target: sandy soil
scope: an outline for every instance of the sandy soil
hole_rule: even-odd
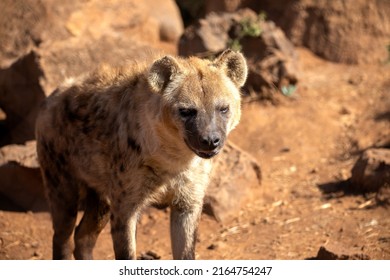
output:
[[[349,253],[361,253],[372,259],[390,259],[390,223],[389,206],[377,204],[373,194],[351,194],[342,190],[342,182],[350,178],[350,171],[361,150],[371,146],[379,146],[389,139],[390,130],[389,119],[390,100],[389,95],[390,80],[388,76],[390,65],[353,66],[330,63],[316,57],[306,50],[300,49],[301,74],[297,92],[291,97],[277,98],[280,102],[276,105],[259,102],[246,103],[241,124],[233,133],[230,139],[239,146],[251,153],[260,163],[263,175],[260,196],[254,198],[233,218],[222,225],[204,214],[201,220],[197,243],[197,259],[306,259],[316,256],[320,246],[337,243]],[[51,259],[51,221],[48,213],[16,212],[0,211],[0,259]],[[138,231],[138,255],[151,250],[163,259],[171,259],[169,235],[168,210],[148,209],[140,220]],[[95,253],[96,259],[114,259],[109,227],[107,226],[99,238]]]

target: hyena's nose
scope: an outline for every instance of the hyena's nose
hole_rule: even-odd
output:
[[[221,142],[221,140],[219,136],[215,134],[216,135],[210,135],[203,137],[201,135],[200,140],[200,141],[202,149],[207,150],[213,150],[219,146]]]

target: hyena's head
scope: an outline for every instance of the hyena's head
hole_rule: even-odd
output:
[[[164,57],[154,62],[150,70],[148,78],[152,90],[162,95],[164,106],[163,111],[164,121],[170,124],[190,149],[202,158],[210,158],[217,154],[223,146],[228,133],[238,124],[241,114],[240,99],[240,89],[245,82],[247,75],[247,67],[245,59],[240,53],[227,50],[213,61],[193,57],[185,59],[176,58],[169,56]]]

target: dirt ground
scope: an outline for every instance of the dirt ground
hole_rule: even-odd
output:
[[[336,243],[348,251],[366,255],[371,259],[390,259],[390,209],[384,205],[378,205],[373,194],[366,195],[346,193],[340,187],[350,176],[350,171],[362,149],[372,146],[379,146],[389,139],[390,128],[389,121],[390,100],[389,95],[390,82],[389,77],[390,64],[364,66],[360,65],[354,66],[331,63],[318,58],[305,49],[299,49],[301,73],[297,92],[291,97],[280,97],[280,104],[274,105],[263,102],[244,103],[242,122],[230,137],[233,142],[253,155],[259,162],[262,169],[263,180],[259,197],[254,197],[234,218],[222,224],[205,215],[201,219],[197,243],[197,259],[305,259],[315,257],[320,247]],[[0,211],[0,259],[51,259],[51,221],[48,213],[16,212]],[[151,250],[163,259],[172,259],[170,251],[168,210],[147,209],[139,223],[138,232],[138,255]],[[95,251],[95,259],[114,259],[109,226],[107,226],[99,238]]]

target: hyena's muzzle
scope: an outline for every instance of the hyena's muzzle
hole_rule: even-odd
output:
[[[225,142],[226,137],[228,113],[228,108],[224,108],[222,109],[218,109],[210,113],[198,111],[194,109],[188,110],[182,110],[180,113],[182,117],[185,116],[184,120],[185,134],[185,141],[188,147],[200,157],[208,159],[219,153]]]

